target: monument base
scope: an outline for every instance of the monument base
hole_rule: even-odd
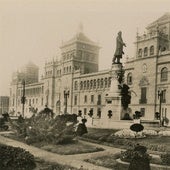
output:
[[[117,120],[121,120],[122,107],[121,104],[121,96],[107,96],[105,97],[106,101],[106,106],[103,108],[102,113],[103,113],[101,117],[101,118],[107,120],[105,119]]]

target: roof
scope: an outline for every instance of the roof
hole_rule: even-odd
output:
[[[80,42],[93,45],[97,46],[99,45],[95,42],[89,39],[83,32],[80,32],[78,33],[72,38],[68,41],[63,43],[61,47],[63,47],[71,44],[76,42]]]
[[[170,13],[168,12],[166,13],[162,16],[153,22],[148,25],[147,28],[148,29],[152,27],[154,27],[158,25],[159,25],[170,22]]]
[[[38,68],[38,66],[31,61],[29,61],[25,66],[25,67],[29,67]]]

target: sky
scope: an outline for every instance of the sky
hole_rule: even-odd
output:
[[[62,41],[66,41],[73,37],[77,33],[80,23],[82,23],[84,34],[92,40],[100,44],[99,69],[101,70],[110,68],[112,59],[115,49],[117,33],[121,30],[123,39],[126,44],[125,53],[125,57],[135,57],[135,48],[134,44],[137,31],[138,30],[139,34],[143,34],[146,26],[168,12],[170,12],[170,0],[0,0],[0,95],[9,95],[9,89],[12,76],[12,73],[23,66],[30,61],[31,61],[40,67],[40,74],[42,74],[45,62],[57,57],[60,58],[60,48]]]

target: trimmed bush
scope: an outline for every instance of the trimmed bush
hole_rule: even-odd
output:
[[[137,145],[132,151],[132,149],[121,153],[121,160],[123,161],[130,162],[130,164],[128,170],[150,170],[150,161],[151,157],[145,152],[147,152],[147,148],[145,146]]]
[[[24,150],[24,149],[17,147],[8,146],[0,144],[0,169],[3,170],[13,170],[11,169],[20,170],[33,170],[36,166],[34,158],[34,156],[27,151]]]
[[[167,154],[163,154],[160,156],[163,164],[166,165],[170,166],[170,153],[165,153]]]

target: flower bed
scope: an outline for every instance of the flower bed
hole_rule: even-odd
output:
[[[136,143],[140,143],[142,145],[146,146],[150,152],[154,152],[156,154],[161,154],[158,152],[163,152],[170,151],[170,147],[169,142],[170,138],[169,136],[157,135],[155,134],[158,134],[157,131],[153,130],[143,130],[143,134],[142,135],[140,131],[138,134],[140,136],[145,136],[147,137],[137,138],[129,137],[129,134],[134,134],[132,135],[133,137],[135,132],[128,130],[115,131],[114,128],[111,132],[111,130],[101,129],[96,129],[90,130],[88,128],[89,133],[84,135],[83,135],[81,139],[84,140],[95,143],[102,144],[106,145],[120,148],[125,149],[127,149],[135,146]],[[125,133],[120,133],[120,132],[124,132]],[[102,133],[99,132],[101,131]],[[123,134],[122,136],[120,135]]]
[[[147,137],[141,132],[139,132],[137,133],[129,129],[124,129],[122,130],[121,130],[115,133],[114,135],[120,138],[142,138]]]

